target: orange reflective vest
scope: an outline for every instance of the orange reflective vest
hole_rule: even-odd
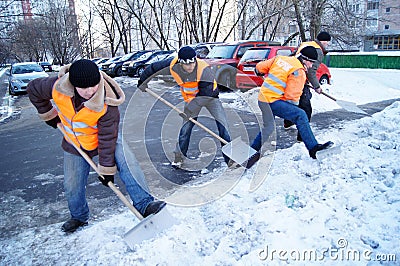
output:
[[[309,46],[311,46],[317,49],[318,49],[322,50],[320,46],[317,42],[313,41],[308,41],[310,42],[303,42],[299,47],[296,52],[296,55],[298,55],[303,48]]]
[[[298,71],[304,68],[300,61],[295,57],[282,56],[278,56],[274,59],[270,59],[274,61],[273,62],[263,83],[261,87],[258,99],[265,102],[271,103],[278,100],[284,100],[292,103],[298,105],[305,79],[305,74]],[[291,88],[287,88],[287,84],[288,78],[291,73],[302,78],[295,87]],[[289,99],[285,97],[285,91],[288,90],[287,93],[295,97]]]
[[[178,57],[176,57],[171,61],[170,66],[170,72],[173,77],[177,83],[180,87],[180,90],[182,95],[185,102],[189,102],[194,98],[195,98],[197,94],[199,91],[198,85],[201,78],[203,72],[205,68],[209,66],[205,61],[197,59],[197,73],[196,80],[194,81],[183,82],[182,78],[180,77],[178,73],[173,70],[173,66],[177,63],[178,59]],[[217,87],[217,83],[214,79],[214,85],[213,89],[214,91]]]
[[[86,107],[84,107],[76,113],[71,97],[61,93],[56,88],[57,81],[53,87],[52,96],[59,116],[66,132],[69,137],[74,143],[76,145],[88,151],[95,150],[98,146],[98,132],[97,123],[100,118],[106,113],[107,109],[107,105],[105,103],[103,109],[99,112],[94,111]]]

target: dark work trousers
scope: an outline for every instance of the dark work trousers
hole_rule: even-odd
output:
[[[299,103],[298,107],[304,110],[307,116],[309,121],[310,121],[312,113],[312,109],[311,102],[312,94],[309,86],[306,85],[303,87],[303,91],[301,97],[300,95]],[[288,120],[284,120],[284,125],[285,123],[286,127],[290,126],[294,124],[293,122]],[[297,140],[302,141],[300,134],[298,132],[297,139]]]

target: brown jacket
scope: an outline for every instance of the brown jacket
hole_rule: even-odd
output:
[[[103,108],[104,102],[108,106],[107,111],[98,121],[97,125],[98,129],[98,149],[91,151],[85,151],[91,158],[99,154],[99,169],[101,174],[110,175],[116,173],[115,156],[114,156],[118,132],[118,128],[120,117],[118,106],[124,102],[125,96],[122,90],[116,82],[105,73],[101,72],[101,78],[98,90],[91,99],[87,100],[79,96],[74,87],[70,82],[68,78],[68,72],[70,65],[62,67],[57,77],[40,78],[34,80],[28,84],[27,90],[30,100],[37,110],[41,119],[45,121],[51,120],[58,115],[50,100],[52,99],[52,92],[56,83],[57,90],[68,96],[70,96],[76,109],[80,110],[83,106],[96,111]],[[67,152],[77,155],[79,154],[72,145],[63,139],[62,144],[62,148]]]

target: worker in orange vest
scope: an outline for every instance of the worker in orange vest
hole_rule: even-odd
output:
[[[141,75],[138,84],[138,88],[144,91],[147,87],[148,78],[162,70],[168,69],[168,71],[172,76],[180,88],[181,94],[185,102],[184,112],[186,116],[196,119],[204,106],[207,109],[215,120],[219,132],[219,136],[227,142],[231,141],[228,129],[226,115],[221,102],[218,97],[219,93],[218,87],[214,78],[214,74],[209,65],[204,61],[197,58],[195,50],[189,46],[184,46],[178,51],[178,55],[173,58],[170,58],[150,64]],[[179,134],[178,141],[175,151],[175,157],[173,165],[180,167],[184,162],[184,160],[187,156],[191,133],[195,124],[185,118]],[[228,166],[233,165],[233,161],[223,154],[224,159]]]
[[[331,36],[328,32],[322,31],[317,36],[316,40],[302,43],[297,50],[296,54],[299,54],[304,47],[311,46],[315,47],[317,52],[318,56],[317,60],[313,63],[311,68],[307,70],[306,74],[307,78],[306,82],[304,85],[302,94],[299,101],[299,107],[305,111],[307,115],[309,122],[312,114],[312,109],[311,102],[312,94],[309,88],[313,88],[318,94],[322,92],[319,81],[316,74],[318,69],[324,58],[325,54],[327,54],[327,48],[331,40]],[[284,128],[287,129],[291,127],[294,123],[288,120],[284,120]],[[299,132],[296,139],[299,141],[303,141]]]
[[[306,71],[311,68],[314,62],[319,58],[316,49],[310,45],[301,50],[299,54],[295,56],[277,56],[266,61],[262,61],[256,65],[256,74],[261,75],[266,75],[258,96],[258,104],[262,112],[263,126],[261,131],[254,140],[251,147],[260,152],[263,143],[267,141],[274,129],[272,122],[275,116],[292,121],[296,126],[311,157],[316,160],[316,152],[329,148],[333,143],[329,141],[323,144],[318,144],[311,129],[306,113],[298,106],[300,97],[306,78]]]
[[[36,79],[29,83],[27,90],[30,100],[37,110],[40,118],[55,129],[61,123],[68,137],[63,139],[62,146],[64,153],[64,188],[71,216],[62,226],[63,231],[69,233],[76,231],[79,227],[87,225],[89,217],[89,209],[86,197],[86,188],[90,169],[90,165],[79,153],[70,142],[71,141],[91,158],[98,156],[98,169],[104,178],[99,177],[102,184],[108,186],[108,182],[114,182],[114,176],[117,171],[126,188],[135,208],[145,217],[158,212],[166,205],[164,201],[157,201],[149,194],[143,173],[133,154],[130,154],[131,165],[138,165],[132,174],[126,162],[122,145],[122,139],[118,133],[120,117],[118,106],[124,102],[125,96],[123,91],[115,81],[104,73],[99,71],[98,66],[90,60],[82,59],[62,68],[57,76]]]

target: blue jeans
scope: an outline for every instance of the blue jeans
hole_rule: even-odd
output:
[[[89,218],[89,210],[86,198],[86,187],[90,169],[90,166],[83,157],[66,152],[64,152],[64,188],[71,216],[71,218],[78,220],[85,223]],[[136,159],[132,153],[127,153],[128,158],[136,166],[132,174],[129,170],[123,151],[123,147],[120,138],[118,138],[115,154],[115,159],[120,178],[125,185],[128,193],[136,209],[143,214],[146,208],[150,202],[154,201],[154,198],[144,189],[148,190],[143,173]]]
[[[297,106],[288,102],[281,100],[279,100],[272,103],[268,103],[260,101],[257,101],[262,113],[263,123],[263,128],[259,134],[257,135],[252,144],[251,147],[259,151],[261,148],[264,141],[267,140],[270,135],[273,131],[273,127],[274,123],[272,122],[275,116],[292,121],[296,126],[301,137],[307,149],[310,150],[318,144],[310,127],[307,115],[304,110],[301,109]]]
[[[227,125],[227,121],[225,112],[219,98],[207,97],[201,96],[194,98],[189,104],[185,104],[184,113],[188,116],[194,118],[197,122],[197,118],[202,108],[205,107],[210,113],[215,120],[220,137],[229,143],[231,140]],[[178,153],[182,153],[186,158],[190,140],[191,133],[195,124],[193,122],[184,120],[182,127],[180,131],[178,139],[178,143],[175,152]],[[225,162],[228,163],[230,157],[223,155]],[[225,144],[221,143],[221,147]]]

